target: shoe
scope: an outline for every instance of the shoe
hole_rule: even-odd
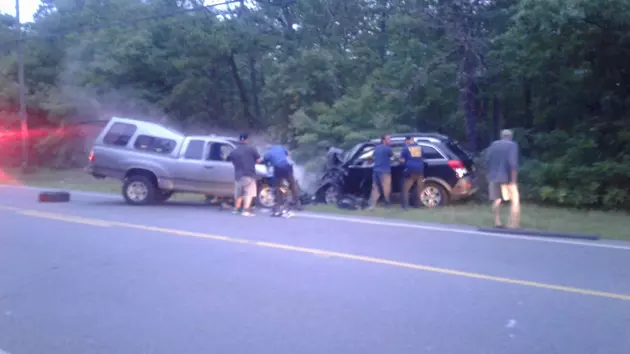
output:
[[[285,218],[289,218],[293,216],[294,216],[293,212],[286,210],[284,211],[283,211],[281,216]]]
[[[233,209],[232,212],[232,214],[239,214],[239,210],[237,209]]]
[[[249,217],[254,216],[254,214],[248,211],[244,211],[240,214],[243,216],[245,216]]]
[[[273,217],[280,217],[282,216],[282,212],[272,212],[271,215]]]

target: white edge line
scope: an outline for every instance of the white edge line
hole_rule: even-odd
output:
[[[586,242],[580,241],[554,239],[550,238],[539,238],[532,236],[498,234],[479,231],[461,228],[453,228],[406,223],[384,221],[378,220],[363,219],[350,217],[331,216],[313,213],[303,213],[295,215],[308,218],[331,220],[350,222],[374,225],[392,227],[408,228],[431,231],[448,232],[474,235],[517,240],[563,244],[623,250],[630,250],[630,246],[607,244],[609,243],[596,243],[597,241]]]
[[[0,348],[0,354],[11,354],[9,352],[5,351]]]
[[[630,251],[630,246],[609,244],[596,241],[585,242],[581,241],[567,240],[548,238],[541,238],[533,236],[498,234],[456,227],[448,227],[432,226],[419,224],[381,220],[376,220],[353,217],[336,216],[323,213],[303,212],[295,213],[295,216],[307,218],[328,220],[380,226],[404,228],[432,231],[456,233],[507,239],[535,242],[542,242],[580,246]],[[113,194],[72,190],[67,190],[73,194],[106,198],[111,199],[121,199],[121,197]],[[60,188],[50,188],[30,186],[14,185],[6,185],[6,187],[11,188],[34,190],[64,190]]]

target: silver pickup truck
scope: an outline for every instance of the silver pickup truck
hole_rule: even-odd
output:
[[[122,194],[127,203],[135,205],[143,205],[164,202],[175,193],[197,193],[220,198],[231,198],[234,193],[234,169],[231,162],[226,161],[227,156],[240,142],[235,138],[214,136],[187,136],[159,124],[143,121],[114,117],[108,123],[96,139],[89,157],[89,164],[86,168],[87,172],[98,179],[113,178],[122,181]],[[258,194],[256,205],[266,208],[272,207],[274,200],[271,185],[272,170],[264,165],[257,165]]]

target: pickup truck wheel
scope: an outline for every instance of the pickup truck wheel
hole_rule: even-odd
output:
[[[258,195],[256,201],[256,205],[262,208],[273,208],[275,201],[275,197],[273,191],[273,189],[270,184],[264,183],[259,186],[258,191]]]
[[[125,200],[128,204],[135,205],[145,205],[150,204],[156,201],[157,190],[150,179],[141,175],[132,175],[123,182],[122,193]]]

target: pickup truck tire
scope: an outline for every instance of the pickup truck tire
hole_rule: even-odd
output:
[[[270,209],[274,207],[275,201],[275,197],[274,193],[273,188],[268,182],[262,182],[258,187],[258,194],[255,203],[256,206],[263,209]],[[291,193],[289,189],[285,187],[281,187],[281,191],[283,194],[285,199],[285,203],[289,201],[291,197]]]
[[[275,198],[273,194],[273,189],[268,182],[263,182],[259,184],[257,189],[258,193],[257,192],[257,197],[255,202],[256,206],[260,208],[264,208],[268,209],[273,207]]]
[[[125,179],[122,188],[122,193],[125,200],[128,204],[135,205],[147,205],[156,202],[156,196],[158,192],[156,187],[148,177],[141,175],[131,175]]]

